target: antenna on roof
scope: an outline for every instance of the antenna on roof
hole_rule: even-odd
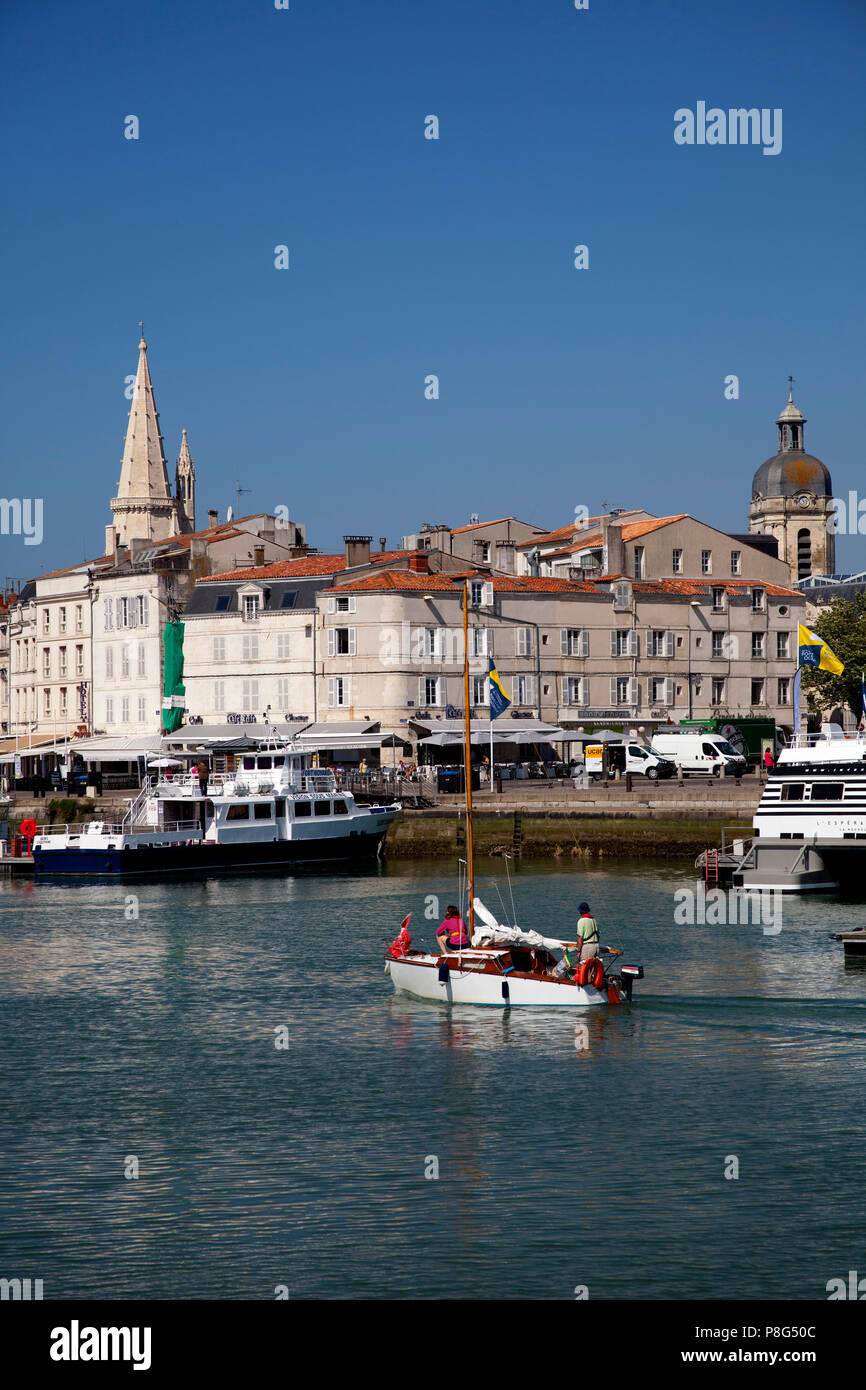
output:
[[[251,492],[251,489],[247,489],[241,486],[238,479],[236,482],[235,492],[237,499],[237,508],[239,516],[241,512],[240,503],[240,498],[242,494]]]

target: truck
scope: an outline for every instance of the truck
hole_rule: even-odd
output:
[[[652,781],[673,776],[676,771],[675,762],[661,755],[654,746],[647,746],[633,739],[593,741],[590,737],[584,747],[585,772],[595,780],[603,776],[605,771],[638,774],[645,776]],[[605,749],[607,765],[605,769],[604,762]]]
[[[740,777],[748,770],[748,763],[745,755],[741,753],[725,738],[719,734],[682,729],[654,735],[653,746],[663,755],[673,760],[683,773],[709,773],[716,776],[733,775]]]
[[[747,716],[724,716],[701,720],[680,720],[679,728],[715,734],[726,740],[747,759],[750,769],[762,762],[765,751],[769,748],[775,760],[784,742],[783,736],[777,731],[775,722],[772,718]],[[665,733],[664,728],[658,728],[658,734]]]

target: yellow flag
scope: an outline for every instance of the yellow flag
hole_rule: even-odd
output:
[[[799,659],[798,664],[802,666],[810,666],[827,671],[837,675],[842,673],[844,666],[820,636],[803,625],[799,623],[798,628]]]

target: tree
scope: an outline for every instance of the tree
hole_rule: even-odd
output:
[[[839,675],[811,667],[803,667],[802,686],[810,695],[809,705],[826,709],[838,705],[847,705],[858,723],[861,717],[861,673],[866,671],[866,592],[860,592],[852,598],[838,598],[816,620],[812,630],[824,640],[846,669]]]

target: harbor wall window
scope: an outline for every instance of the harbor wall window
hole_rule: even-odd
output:
[[[713,678],[711,684],[711,701],[713,705],[719,705],[725,702],[725,681],[721,678]]]
[[[340,655],[354,656],[356,652],[356,631],[355,627],[349,628],[328,628],[328,657]]]
[[[330,677],[328,683],[328,707],[344,707],[350,703],[349,686],[349,680],[343,677]]]
[[[712,572],[712,552],[709,550],[702,550],[701,555],[701,573],[709,576]]]
[[[783,660],[790,658],[790,634],[787,632],[776,632],[777,659]]]
[[[674,548],[672,551],[672,572],[674,575],[683,573],[683,552],[681,548]]]
[[[226,638],[223,636],[214,636],[213,642],[212,658],[214,662],[224,662],[226,659]]]
[[[763,704],[764,700],[764,681],[761,679],[753,679],[751,682],[751,706],[757,706]]]
[[[589,632],[585,629],[576,629],[570,628],[561,630],[561,654],[570,657],[587,657],[589,653]]]
[[[256,679],[244,679],[242,683],[242,710],[247,713],[254,712],[259,708],[259,681]]]
[[[276,649],[277,659],[281,661],[289,660],[290,656],[290,634],[282,632],[277,634]]]
[[[260,651],[258,634],[244,634],[242,640],[242,658],[244,662],[255,662],[259,660]]]
[[[790,704],[790,679],[786,677],[778,679],[777,687],[777,703],[780,705],[786,705]]]
[[[213,708],[215,712],[221,713],[225,711],[225,682],[222,680],[216,680],[213,684]]]
[[[764,634],[761,632],[754,632],[752,635],[752,659],[763,659],[765,654],[764,645]]]
[[[713,587],[712,592],[712,610],[717,613],[724,611],[725,601],[725,589],[722,587]]]
[[[735,576],[741,574],[741,552],[738,550],[733,550],[730,554],[730,566],[731,574]]]

